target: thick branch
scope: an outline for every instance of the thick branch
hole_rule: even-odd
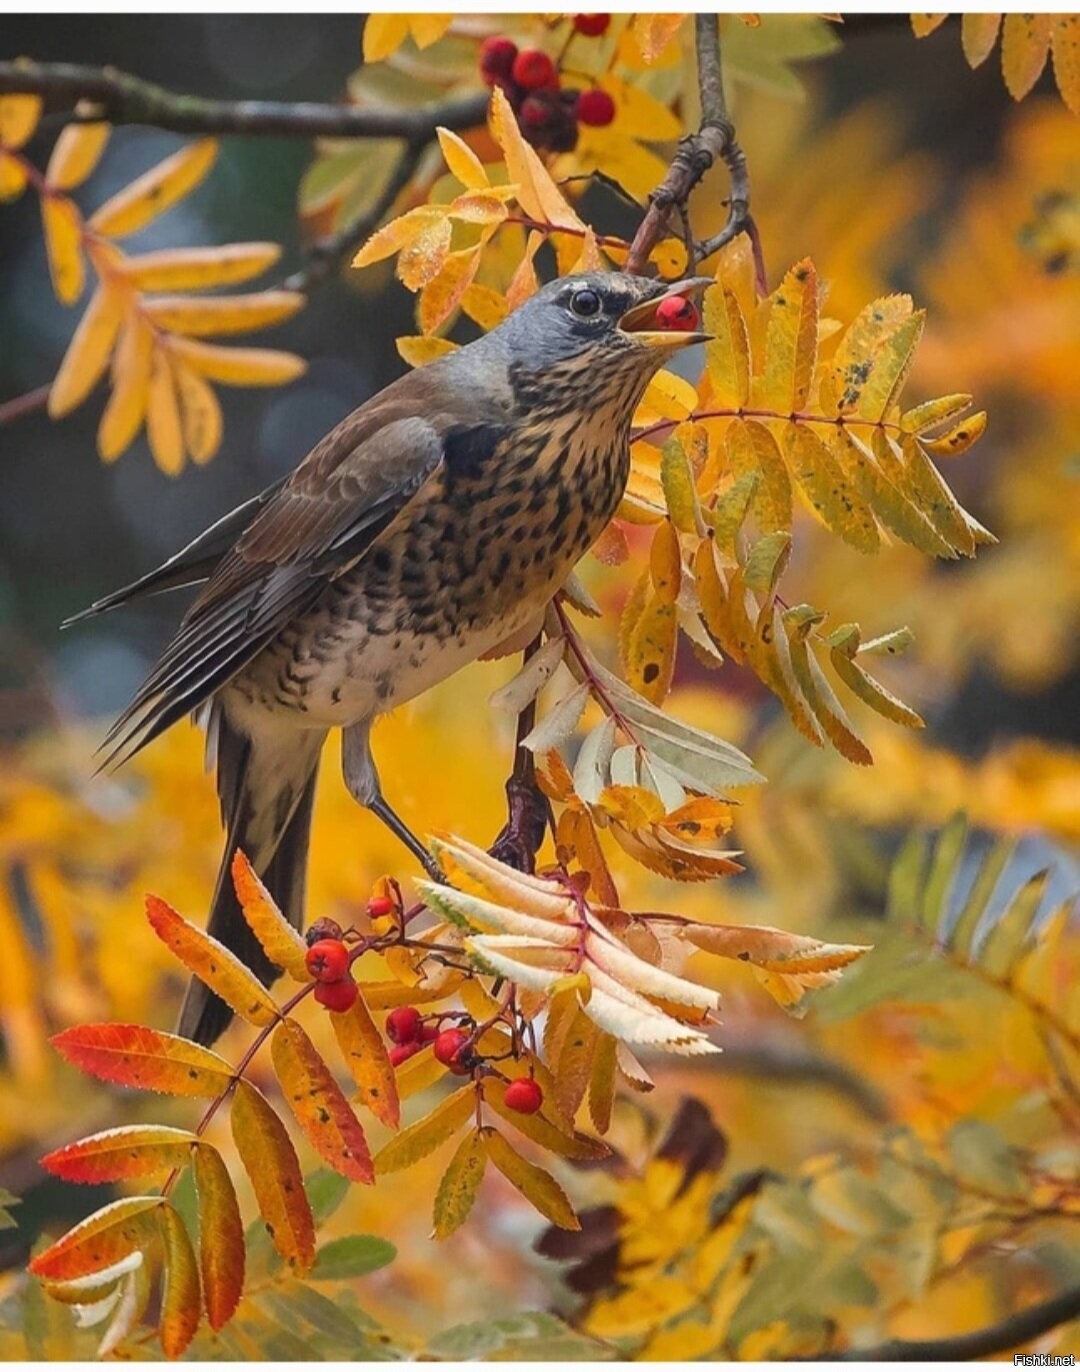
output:
[[[1080,1316],[1080,1286],[1076,1286],[1040,1304],[1014,1314],[991,1326],[957,1336],[914,1341],[889,1340],[875,1347],[848,1350],[838,1353],[818,1353],[814,1359],[867,1363],[882,1362],[946,1362],[984,1359],[1013,1349],[1051,1331],[1058,1326]]]
[[[742,232],[747,232],[753,241],[759,277],[763,277],[756,229],[750,214],[750,190],[746,160],[728,115],[721,68],[718,16],[714,13],[695,15],[697,67],[701,109],[701,128],[681,141],[664,181],[652,192],[648,210],[634,238],[626,264],[626,271],[641,273],[653,248],[668,230],[672,212],[684,215],[690,194],[718,159],[726,164],[730,178],[729,215],[722,232],[698,248],[696,256],[706,257]]]
[[[400,137],[411,141],[431,139],[438,124],[456,130],[484,122],[487,93],[464,97],[411,110],[360,107],[330,103],[226,100],[181,94],[110,67],[99,68],[65,63],[41,63],[23,59],[0,62],[0,94],[27,93],[42,95],[48,102],[73,105],[84,98],[100,106],[102,117],[114,125],[143,124],[184,134],[266,136],[309,138],[324,136],[369,138]]]

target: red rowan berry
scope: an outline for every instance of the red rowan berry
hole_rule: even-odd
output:
[[[543,1101],[543,1090],[533,1078],[520,1078],[510,1082],[505,1094],[505,1103],[506,1107],[519,1113],[530,1115],[535,1113],[541,1108]]]
[[[395,1068],[420,1051],[422,1045],[418,1042],[398,1044],[390,1048],[388,1055],[389,1062]]]
[[[656,324],[661,330],[690,332],[696,329],[699,322],[698,312],[693,302],[681,297],[669,297],[660,302],[656,311]]]
[[[616,107],[612,96],[605,90],[595,88],[581,93],[577,103],[577,117],[582,124],[595,127],[602,127],[612,124],[616,114]]]
[[[538,49],[525,49],[518,53],[513,63],[512,74],[514,81],[526,90],[537,90],[557,83],[555,66],[550,56]]]
[[[522,125],[528,130],[542,128],[551,123],[557,112],[551,102],[542,98],[538,95],[533,94],[528,96],[522,101],[520,109],[520,117]]]
[[[413,1006],[401,1006],[392,1010],[386,1018],[386,1032],[391,1041],[398,1045],[406,1045],[420,1041],[422,1023],[419,1011]]]
[[[589,37],[599,36],[605,33],[610,24],[611,14],[579,14],[574,16],[573,25],[576,32]]]
[[[380,918],[392,914],[396,908],[395,903],[391,897],[383,895],[370,897],[367,907],[368,915],[372,918]]]
[[[480,49],[480,69],[488,85],[493,84],[496,77],[508,77],[511,73],[515,59],[518,54],[518,48],[512,40],[501,36],[491,36],[484,41]]]
[[[309,948],[322,939],[341,939],[343,931],[341,925],[335,920],[328,918],[320,918],[310,926],[305,935],[305,940]]]
[[[442,1030],[435,1040],[433,1052],[437,1060],[457,1075],[466,1075],[472,1067],[463,1059],[462,1052],[469,1039],[469,1034],[464,1030],[457,1028]]]
[[[350,964],[349,951],[341,939],[320,939],[310,946],[306,955],[306,967],[318,981],[324,983],[335,983],[340,981],[347,975]]]
[[[319,1004],[333,1012],[343,1013],[349,1010],[356,1001],[359,993],[355,982],[351,978],[347,977],[341,980],[327,983],[321,982],[316,985],[314,995]]]

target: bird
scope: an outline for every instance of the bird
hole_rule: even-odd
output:
[[[671,283],[624,273],[594,272],[565,276],[542,287],[488,334],[392,382],[337,424],[288,475],[223,517],[160,567],[73,616],[69,624],[173,587],[201,585],[173,637],[101,745],[103,770],[119,767],[186,714],[205,728],[207,764],[215,773],[226,846],[210,907],[207,929],[268,985],[278,974],[244,920],[230,877],[231,857],[241,849],[294,928],[303,929],[306,866],[316,778],[327,733],[341,729],[343,775],[350,795],[380,818],[430,872],[435,869],[426,848],[385,800],[372,753],[370,731],[377,717],[417,696],[476,659],[522,648],[537,634],[550,601],[618,509],[629,475],[631,418],[652,377],[673,353],[708,336],[658,328],[657,308],[663,300],[686,301],[711,282],[698,276]],[[184,998],[177,1032],[201,1044],[213,1044],[232,1019],[228,1006],[195,978]]]

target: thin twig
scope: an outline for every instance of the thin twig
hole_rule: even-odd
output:
[[[814,1360],[845,1361],[865,1363],[886,1362],[948,1362],[981,1359],[1019,1347],[1065,1323],[1080,1316],[1080,1286],[1074,1286],[1049,1300],[1009,1316],[996,1324],[964,1334],[936,1339],[906,1341],[899,1339],[888,1340],[876,1346],[833,1352],[821,1352],[814,1355]]]
[[[41,410],[45,408],[51,389],[51,382],[0,404],[0,425],[6,424]]]
[[[0,62],[0,94],[38,94],[53,104],[89,100],[99,107],[98,117],[114,125],[141,124],[185,134],[265,136],[306,138],[333,137],[430,139],[439,125],[454,129],[468,128],[484,122],[487,97],[483,92],[413,109],[362,107],[335,103],[227,100],[178,93],[109,66],[100,68],[70,63],[44,63],[21,59]]]
[[[632,243],[625,270],[641,273],[654,247],[668,230],[672,211],[684,214],[690,194],[718,159],[726,164],[730,177],[729,216],[722,231],[696,250],[695,256],[707,256],[744,231],[751,237],[760,287],[764,288],[764,270],[758,236],[750,212],[749,177],[745,158],[728,115],[721,68],[718,18],[715,13],[695,15],[696,54],[701,110],[700,131],[683,138],[662,183],[651,194],[648,209]]]

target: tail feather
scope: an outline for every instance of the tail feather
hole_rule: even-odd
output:
[[[243,850],[282,911],[294,926],[302,929],[309,839],[320,746],[325,735],[317,731],[292,731],[287,738],[254,741],[230,723],[224,711],[215,706],[213,725],[216,735],[218,786],[227,838],[211,907],[208,932],[233,952],[268,986],[281,970],[269,960],[245,920],[233,886],[230,866],[237,848]],[[207,1046],[219,1037],[233,1018],[231,1009],[199,980],[192,978],[181,1011],[177,1033]]]

